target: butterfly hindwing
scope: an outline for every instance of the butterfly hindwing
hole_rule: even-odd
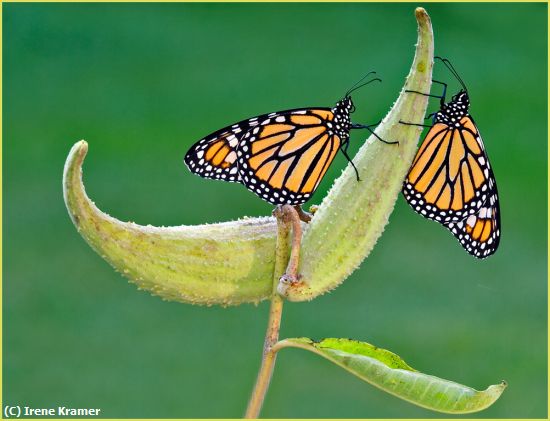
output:
[[[453,234],[459,241],[463,247],[469,253],[479,258],[483,258],[487,257],[495,252],[500,242],[500,210],[497,190],[496,185],[492,181],[492,188],[487,201],[476,214],[469,215],[466,219],[458,222],[452,222],[444,224]],[[491,175],[490,182],[495,179]]]
[[[259,124],[247,132],[242,138],[237,152],[240,178],[246,187],[263,199],[273,204],[301,204],[308,200],[316,189],[340,147],[341,139],[330,130],[334,116],[331,109],[318,109],[301,109],[272,114],[258,120]]]

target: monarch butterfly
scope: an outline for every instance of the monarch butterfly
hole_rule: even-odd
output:
[[[352,165],[359,181],[359,176],[357,170],[347,153],[350,130],[364,128],[369,130],[385,143],[392,143],[379,138],[370,128],[377,124],[369,125],[352,124],[350,114],[354,112],[355,108],[350,95],[353,91],[380,78],[375,78],[361,84],[365,78],[376,72],[369,72],[351,88],[333,108],[319,107],[293,109],[266,114],[247,119],[218,130],[195,143],[186,154],[184,161],[190,171],[202,177],[240,183],[264,200],[275,205],[287,204],[300,205],[310,199],[340,149]]]
[[[470,103],[467,88],[448,59],[435,58],[441,60],[463,88],[445,104],[447,84],[441,82],[433,81],[444,86],[443,96],[431,95],[415,91],[408,91],[428,96],[440,98],[440,109],[433,114],[433,124],[428,126],[410,123],[406,123],[430,128],[419,149],[410,168],[402,189],[405,199],[414,210],[426,218],[434,220],[449,229],[468,253],[480,259],[488,257],[497,250],[500,240],[500,209],[496,181],[479,131],[469,112]]]

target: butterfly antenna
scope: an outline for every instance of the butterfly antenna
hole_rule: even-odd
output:
[[[379,78],[375,78],[371,80],[363,83],[359,85],[354,87],[354,88],[349,90],[346,94],[345,96],[347,97],[348,96],[354,91],[368,84],[369,84],[374,81],[378,81],[382,82],[383,81]]]
[[[461,84],[465,91],[467,91],[467,88],[465,84],[452,64],[448,59],[437,56],[436,55],[435,59],[439,59],[448,69],[459,82]]]
[[[353,90],[357,89],[357,86],[366,79],[369,75],[376,74],[376,72],[374,71],[370,71],[354,84],[347,92],[344,96],[345,97],[347,97]]]

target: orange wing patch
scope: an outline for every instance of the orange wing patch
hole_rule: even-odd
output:
[[[238,182],[239,178],[237,166],[237,155],[235,147],[239,141],[233,132],[225,131],[216,133],[212,138],[205,138],[198,142],[187,154],[184,161],[192,172],[206,178],[220,179],[231,182]]]
[[[269,179],[269,181],[272,187],[278,189],[282,189],[284,183],[288,172],[291,165],[296,158],[292,157],[281,162],[274,173],[273,173]]]
[[[479,133],[478,132],[477,128],[470,117],[469,116],[465,116],[460,120],[460,124],[465,128],[471,131],[475,134]]]
[[[292,115],[290,119],[292,123],[296,124],[297,125],[320,125],[322,122],[320,118],[315,116],[309,115]]]
[[[236,158],[235,147],[237,143],[235,136],[230,133],[225,133],[205,146],[204,152],[204,159],[213,166],[218,167],[226,168],[235,162]]]
[[[260,137],[259,135],[258,139],[265,138],[274,134],[276,134],[284,132],[288,132],[293,131],[295,127],[293,125],[285,124],[270,124],[265,126],[261,132]]]
[[[224,139],[220,139],[222,140],[217,141],[209,146],[206,151],[205,158],[207,161],[212,162],[212,161],[218,152],[223,148],[226,143]]]
[[[471,254],[479,258],[484,258],[495,252],[498,247],[500,240],[500,221],[497,192],[495,192],[490,201],[493,205],[490,207],[482,207],[478,213],[471,215],[462,222],[445,224],[446,226],[460,242],[463,247]]]
[[[448,128],[445,124],[440,123],[436,123],[429,131],[421,145],[413,161],[414,166],[419,158],[419,157],[423,156],[426,148],[428,147],[434,148],[437,146],[437,143],[433,144],[439,136],[445,136]],[[429,157],[432,153],[428,151],[427,153]]]
[[[341,145],[341,141],[339,137],[335,135],[329,145],[327,145],[326,150],[328,153],[327,155],[323,154],[323,157],[327,158],[320,160],[319,165],[322,161],[323,165],[317,176],[317,177],[313,191],[317,188],[329,167],[338,151]]]
[[[442,146],[442,142],[446,142],[448,136],[451,136],[447,130],[440,131],[435,129],[435,125],[429,132],[426,137],[415,157],[407,178],[412,183],[416,183],[426,167],[428,166],[431,158]]]
[[[320,182],[324,176],[336,154],[339,149],[340,140],[336,135],[330,144],[323,148],[322,154],[316,165],[311,173],[309,178],[304,186],[304,191],[314,191],[318,186]]]
[[[462,135],[466,144],[469,149],[473,154],[478,155],[482,153],[481,146],[477,139],[473,134],[468,131],[461,131]]]
[[[300,192],[311,193],[312,189],[306,189],[304,185],[307,184],[306,176],[312,164],[315,164],[315,157],[321,150],[325,146],[328,135],[325,134],[322,138],[312,143],[304,153],[300,157],[296,166],[288,178],[285,187],[294,192]]]
[[[449,160],[449,177],[452,181],[457,177],[460,166],[462,162],[465,157],[466,151],[458,130],[455,130],[453,134],[451,141]]]
[[[257,177],[263,180],[268,180],[271,176],[277,165],[277,161],[268,161],[270,162],[265,162],[258,170],[256,173]]]
[[[313,109],[309,111],[311,112],[310,113],[315,115],[321,118],[321,120],[326,121],[332,121],[334,117],[334,115],[332,111],[328,110]]]
[[[295,153],[301,149],[308,147],[310,142],[326,131],[326,128],[322,126],[316,126],[312,128],[306,128],[297,130],[291,138],[283,144],[279,152],[280,156],[285,156],[292,153]],[[310,151],[308,150],[306,153]]]
[[[275,146],[284,142],[291,137],[291,132],[285,132],[285,133],[274,135],[268,137],[264,137],[252,143],[252,154],[256,154],[264,150],[269,149],[274,146]]]

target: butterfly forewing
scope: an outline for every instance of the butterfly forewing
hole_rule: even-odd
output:
[[[194,144],[185,156],[185,163],[192,172],[202,177],[241,183],[264,200],[272,204],[286,204],[299,205],[309,200],[317,188],[341,146],[349,141],[349,131],[353,126],[350,119],[350,114],[354,108],[351,97],[346,96],[332,108],[318,107],[295,109],[265,114],[242,121],[215,132]]]
[[[500,222],[498,195],[494,177],[484,145],[474,120],[467,112],[469,101],[466,92],[458,94],[456,99],[445,105],[436,114],[434,125],[430,128],[417,153],[404,183],[403,193],[407,201],[412,208],[426,218],[434,220],[448,228],[470,254],[480,258],[487,257],[495,251],[499,244]]]
[[[240,182],[238,171],[236,149],[241,138],[249,128],[248,120],[232,125],[211,134],[202,139],[192,146],[185,156],[184,161],[190,171],[204,178],[219,179],[231,182]]]
[[[427,218],[441,222],[458,221],[462,220],[469,215],[477,213],[486,202],[489,194],[490,165],[480,136],[470,116],[462,118],[460,127],[450,127],[438,122],[431,128],[417,153],[404,184],[403,192],[407,200],[413,209]]]

